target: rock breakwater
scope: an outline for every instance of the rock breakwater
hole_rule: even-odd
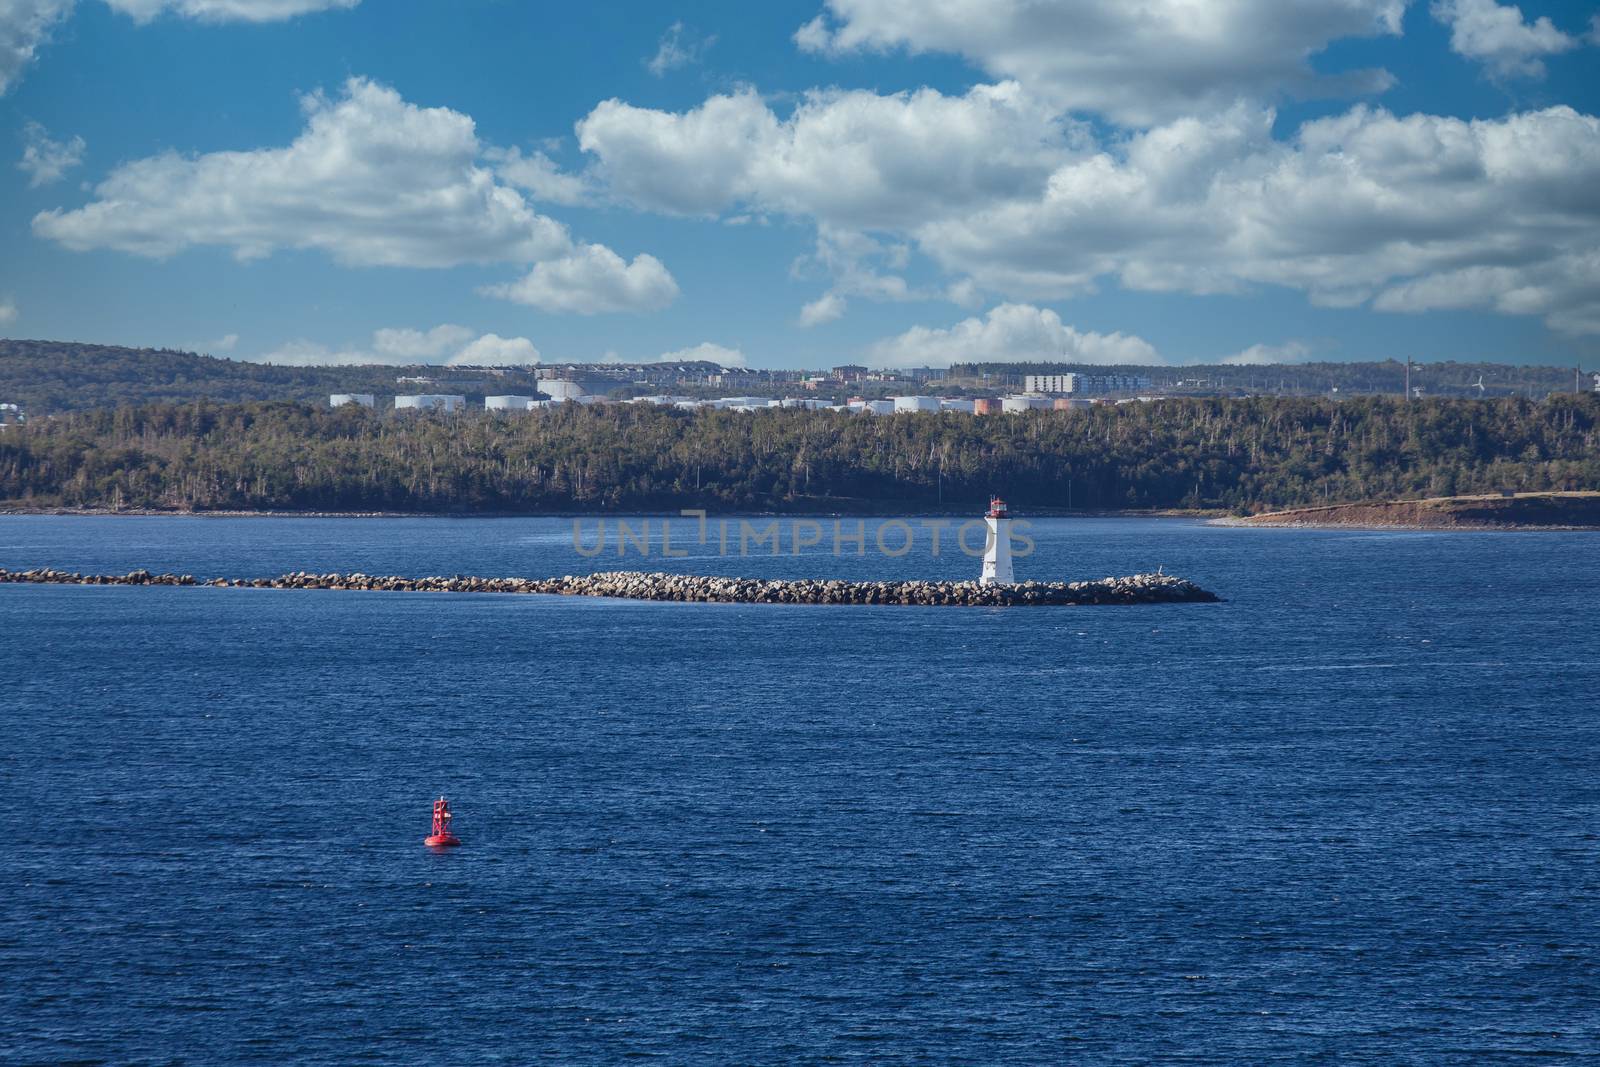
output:
[[[976,582],[898,581],[864,582],[822,579],[753,579],[636,572],[609,572],[554,578],[448,576],[411,577],[296,572],[271,578],[197,578],[192,575],[135,571],[122,575],[93,575],[49,569],[18,571],[0,570],[0,583],[150,586],[196,586],[233,588],[525,594],[605,597],[642,600],[692,602],[835,605],[978,606],[1057,606],[1216,602],[1221,598],[1185,579],[1161,573],[1073,582],[1028,582],[1005,585],[981,585]]]

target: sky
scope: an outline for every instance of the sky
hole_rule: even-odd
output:
[[[0,336],[179,348],[260,361],[502,364],[702,357],[750,367],[920,366],[981,359],[1170,364],[1404,358],[1600,366],[1600,11],[1594,3],[1406,0],[802,0],[568,5],[482,0],[0,0],[0,233]]]

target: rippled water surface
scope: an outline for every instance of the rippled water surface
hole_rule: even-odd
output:
[[[1018,577],[1093,577],[1166,567],[1226,596],[1223,605],[999,609],[683,605],[533,597],[154,588],[0,586],[7,873],[0,901],[0,1058],[8,1062],[279,1063],[666,1062],[1513,1062],[1529,1054],[1600,1056],[1600,611],[1600,535],[1232,531],[1177,521],[1042,521]],[[639,565],[717,574],[967,577],[976,563],[922,540],[902,558],[832,556],[829,522],[819,550],[738,560],[697,545],[672,560],[577,556],[568,520],[207,519],[0,517],[0,565],[252,576],[299,569],[415,574],[546,575]],[[422,848],[430,800],[450,794],[465,847],[440,855]]]

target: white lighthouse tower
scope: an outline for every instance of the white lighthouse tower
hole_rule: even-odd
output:
[[[986,517],[987,541],[980,584],[1013,584],[1014,580],[1010,541],[1010,522],[1005,502],[998,497],[993,497]]]

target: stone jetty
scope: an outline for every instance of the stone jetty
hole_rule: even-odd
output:
[[[150,586],[196,586],[233,588],[525,594],[604,597],[656,601],[825,605],[990,606],[1056,606],[1218,602],[1219,597],[1187,580],[1160,573],[1072,582],[1030,582],[984,586],[976,582],[898,581],[863,582],[822,579],[751,579],[621,571],[549,578],[448,576],[409,577],[297,572],[270,578],[208,578],[138,570],[122,575],[91,575],[48,569],[0,572],[0,583]]]

